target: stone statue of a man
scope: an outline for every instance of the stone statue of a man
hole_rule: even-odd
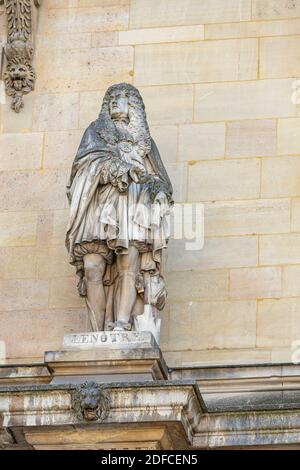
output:
[[[70,203],[70,220],[66,238],[66,244],[70,257],[70,263],[76,266],[77,273],[80,278],[78,285],[80,295],[86,297],[87,306],[92,330],[134,330],[135,318],[145,312],[145,306],[151,306],[151,311],[154,317],[163,308],[166,297],[166,290],[161,271],[162,250],[166,247],[169,235],[168,213],[172,198],[172,186],[155,144],[149,133],[143,101],[138,90],[130,84],[123,83],[111,86],[106,92],[99,117],[85,131],[73,164],[67,193]]]

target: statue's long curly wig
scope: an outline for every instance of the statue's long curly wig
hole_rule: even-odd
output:
[[[128,98],[129,110],[129,119],[128,130],[141,151],[146,154],[150,151],[151,145],[151,139],[146,117],[144,102],[138,90],[133,85],[126,83],[118,83],[108,88],[103,99],[102,107],[99,116],[98,120],[100,128],[98,132],[104,140],[110,144],[115,144],[120,138],[115,124],[110,115],[109,106],[112,93],[117,90],[117,91],[124,92]]]

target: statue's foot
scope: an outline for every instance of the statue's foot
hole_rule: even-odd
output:
[[[131,324],[120,320],[115,322],[115,327],[114,325],[113,331],[130,331],[131,329]]]

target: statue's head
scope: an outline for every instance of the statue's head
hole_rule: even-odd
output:
[[[125,116],[129,118],[133,111],[138,111],[143,114],[144,119],[146,120],[145,109],[144,105],[143,100],[139,92],[133,85],[125,83],[121,83],[119,84],[115,84],[108,88],[105,94],[103,101],[101,112],[109,112],[110,116],[114,119],[118,119],[120,115],[122,119]]]
[[[129,98],[125,90],[120,90],[116,88],[116,89],[112,91],[110,95],[109,108],[110,115],[112,119],[117,120],[127,120],[129,116],[128,117],[129,111]]]
[[[128,130],[135,136],[136,140],[145,151],[149,151],[151,145],[150,142],[150,135],[146,117],[144,102],[138,90],[133,85],[125,83],[118,83],[108,88],[103,99],[101,111],[99,117],[103,127],[107,131],[111,130],[113,133],[114,122],[119,121],[124,121],[128,123]]]

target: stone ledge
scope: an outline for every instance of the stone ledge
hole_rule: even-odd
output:
[[[101,382],[152,380],[164,380],[168,378],[168,371],[161,352],[152,334],[148,331],[102,331],[64,335],[63,350],[45,352],[44,361],[53,376],[52,383],[78,383],[87,380]]]
[[[105,388],[110,397],[110,410],[103,422],[91,422],[80,420],[72,407],[72,395],[77,387],[73,385],[26,385],[15,387],[3,387],[0,391],[0,415],[2,419],[0,434],[4,437],[1,444],[5,448],[27,446],[34,449],[68,449],[77,448],[84,449],[88,447],[94,449],[137,449],[141,448],[168,449],[197,448],[204,449],[249,447],[254,448],[282,448],[299,445],[300,439],[299,404],[296,410],[248,411],[242,410],[234,412],[223,411],[219,412],[206,411],[197,385],[187,381],[158,381],[151,382],[107,384]]]
[[[85,421],[79,418],[74,409],[72,399],[73,393],[77,388],[73,385],[42,385],[11,387],[0,390],[0,415],[2,419],[1,425],[4,430],[8,429],[13,433],[21,428],[27,442],[35,448],[35,438],[29,439],[28,435],[34,433],[43,434],[47,443],[47,433],[56,439],[53,445],[57,448],[65,448],[69,445],[84,445],[90,443],[90,436],[96,429],[104,436],[108,426],[112,429],[114,434],[118,434],[121,424],[125,425],[130,431],[138,422],[139,430],[135,436],[135,445],[139,446],[146,439],[141,430],[145,426],[152,430],[160,426],[161,430],[175,423],[180,433],[178,442],[173,444],[171,448],[178,448],[177,445],[189,447],[198,418],[204,411],[201,402],[201,398],[194,385],[182,383],[154,382],[146,382],[130,384],[110,384],[104,387],[110,398],[109,412],[103,423]],[[71,428],[73,433],[73,442],[64,432]],[[112,444],[107,436],[108,442],[102,444],[108,446]]]
[[[55,382],[70,382],[77,376],[81,382],[93,375],[93,380],[105,382],[120,381],[157,380],[165,380],[168,376],[168,371],[160,350],[157,346],[156,348],[126,349],[106,349],[96,348],[92,350],[74,350],[51,351],[45,353],[45,363],[50,371]]]
[[[49,383],[51,380],[51,374],[49,370],[45,364],[33,365],[11,365],[0,365],[0,386],[16,384],[16,385],[37,383]]]

